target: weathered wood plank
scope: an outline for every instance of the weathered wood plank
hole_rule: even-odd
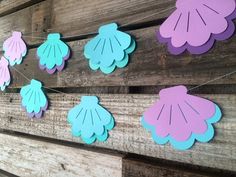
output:
[[[50,16],[51,11],[50,9],[51,5],[50,1],[44,1],[42,2],[23,9],[11,14],[1,17],[0,18],[0,27],[1,25],[0,31],[0,35],[1,47],[3,42],[3,41],[10,36],[11,36],[12,31],[20,31],[24,34],[28,35],[29,36],[38,36],[42,32],[49,27],[51,18],[51,14]],[[27,44],[31,44],[39,42],[43,42],[42,41],[41,39],[31,38],[27,38],[29,37],[25,38]],[[34,35],[30,33],[35,32]],[[40,32],[39,34],[37,33]]]
[[[212,100],[219,104],[223,111],[224,115],[223,119],[215,125],[216,133],[214,140],[209,143],[198,143],[191,149],[187,151],[179,151],[175,150],[169,145],[161,146],[154,143],[150,135],[140,124],[140,118],[146,108],[153,104],[157,97],[156,95],[115,95],[100,95],[102,105],[103,105],[115,116],[116,126],[110,133],[110,138],[104,143],[95,142],[94,146],[102,147],[149,156],[197,165],[228,170],[236,171],[236,138],[236,121],[235,117],[236,97],[235,95],[203,95],[203,96]],[[74,96],[69,95],[61,96],[61,94],[48,94],[50,102],[50,109],[46,112],[45,117],[41,120],[30,120],[26,117],[26,113],[21,109],[20,102],[20,95],[11,93],[13,94],[2,94],[0,97],[0,128],[45,137],[76,142],[83,143],[80,138],[75,138],[71,136],[69,124],[67,122],[67,114],[69,109],[79,102],[80,95],[72,94]]]
[[[0,3],[0,17],[17,11],[24,8],[28,7],[39,2],[44,1],[42,0],[1,0]]]
[[[156,20],[168,16],[175,6],[175,0],[130,0],[132,1],[120,0],[113,1],[107,0],[90,0],[84,1],[70,0],[66,1],[62,0],[58,0],[53,2],[52,7],[53,11],[52,14],[52,30],[58,30],[65,35],[79,35],[84,34],[93,33],[97,32],[98,27],[104,24],[115,22],[119,23],[121,25],[131,24],[135,24],[152,20]],[[142,19],[147,16],[149,18]]]
[[[168,163],[164,164],[159,162],[159,163],[153,162],[149,160],[148,161],[144,161],[139,159],[129,158],[124,158],[123,160],[122,167],[123,177],[212,177],[233,176],[233,173],[229,172],[210,171],[209,168],[206,170],[196,169],[190,168],[186,166],[178,166]]]
[[[217,43],[211,51],[206,54],[198,56],[194,56],[189,54],[183,54],[179,56],[175,56],[171,55],[166,51],[166,47],[158,43],[155,37],[155,33],[158,26],[132,31],[130,32],[137,40],[137,48],[130,58],[130,63],[125,69],[118,69],[113,73],[109,75],[104,75],[99,71],[95,72],[90,69],[86,60],[83,55],[83,48],[88,39],[68,43],[73,51],[72,57],[68,62],[67,68],[61,72],[50,76],[45,72],[40,71],[38,68],[38,61],[35,56],[36,50],[34,49],[30,50],[28,56],[24,59],[23,63],[16,68],[31,78],[34,77],[44,82],[46,86],[56,87],[60,87],[111,86],[145,86],[189,84],[200,84],[212,79],[230,72],[231,71],[236,70],[236,52],[234,51],[236,46],[236,39],[235,37],[227,41]],[[20,87],[23,85],[24,81],[21,75],[12,71],[13,75],[13,83],[10,87]],[[233,75],[224,79],[216,81],[210,84],[236,84],[236,75]]]
[[[45,37],[46,34],[41,32],[58,32],[63,33],[64,36],[79,36],[83,34],[96,33],[99,26],[112,22],[117,22],[124,25],[133,21],[134,24],[161,18],[166,17],[173,10],[175,2],[174,0],[158,0],[160,1],[152,0],[136,0],[131,1],[119,0],[115,1],[103,0],[99,0],[95,1],[91,0],[86,1],[68,0],[70,1],[59,0],[55,1],[51,0],[48,0],[0,18],[0,26],[3,26],[0,30],[0,41],[4,40],[6,36],[10,35],[12,30],[18,30],[29,36],[40,36]],[[27,44],[33,44],[44,41],[42,39],[38,39],[26,37]],[[150,16],[151,17],[140,20],[140,16]],[[33,3],[36,3],[40,0],[37,0]]]
[[[76,148],[35,140],[33,140],[21,137],[0,134],[0,168],[13,174],[26,177],[30,177],[35,176],[35,177],[46,176],[67,176],[74,177],[81,176],[102,177],[106,176],[113,177],[122,177],[122,156],[118,155],[113,155],[102,153],[94,152]]]

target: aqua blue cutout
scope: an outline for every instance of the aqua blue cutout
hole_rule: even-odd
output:
[[[141,123],[143,127],[151,132],[153,140],[158,144],[164,145],[165,144],[169,142],[175,149],[182,150],[186,150],[192,147],[194,144],[196,140],[200,142],[207,142],[211,140],[214,136],[214,129],[212,124],[217,122],[221,119],[222,115],[220,108],[215,104],[216,111],[215,112],[214,116],[206,120],[206,122],[208,126],[208,130],[203,134],[198,134],[192,133],[191,137],[186,141],[182,142],[179,142],[175,140],[169,135],[166,137],[160,137],[156,135],[155,131],[155,127],[150,125],[145,122],[143,116],[141,119]]]
[[[114,119],[112,115],[105,109],[101,106],[99,105],[99,101],[97,97],[95,96],[83,96],[80,103],[70,110],[68,114],[68,122],[71,124],[72,128],[72,135],[74,136],[81,137],[84,142],[88,144],[92,143],[96,140],[101,141],[105,141],[108,137],[108,131],[113,129],[115,122],[114,124]]]
[[[64,68],[64,60],[66,60],[69,58],[70,50],[68,46],[62,41],[60,39],[60,34],[58,33],[51,33],[53,34],[49,34],[46,41],[41,45],[39,47],[37,50],[37,56],[38,56],[40,61],[40,65],[43,67],[45,67],[49,70],[51,70],[55,67],[61,68],[59,67],[63,66]]]
[[[128,54],[130,54],[134,51],[136,47],[136,43],[134,39],[132,39],[130,35],[125,33],[118,30],[117,31],[118,28],[117,24],[114,23],[106,25],[100,27],[99,30],[99,35],[98,35],[93,39],[86,44],[84,50],[84,56],[89,60],[89,65],[92,70],[96,70],[101,69],[102,73],[108,74],[114,71],[116,67],[122,68],[125,67],[128,63],[127,59],[128,60],[129,58]]]
[[[36,114],[40,112],[42,110],[47,106],[47,99],[41,88],[42,86],[41,82],[40,82],[36,80],[32,79],[30,85],[23,86],[20,92],[20,94],[22,98],[22,106],[25,107],[27,112],[30,113],[34,112]]]

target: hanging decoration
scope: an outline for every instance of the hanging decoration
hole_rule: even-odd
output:
[[[113,129],[114,125],[114,119],[111,113],[110,113],[104,108],[100,105],[99,106],[99,101],[97,97],[95,96],[82,96],[80,104],[77,105],[69,111],[68,116],[68,122],[71,124],[72,128],[72,135],[75,136],[81,136],[82,139],[85,143],[90,144],[97,140],[102,142],[107,140],[108,136],[108,131]]]
[[[32,79],[30,84],[23,87],[22,88],[20,92],[20,94],[22,98],[22,107],[26,110],[27,114],[30,118],[36,117],[37,118],[41,118],[43,114],[43,112],[47,110],[48,106],[48,103],[47,98],[42,90],[42,83],[39,81]]]
[[[22,58],[26,55],[27,51],[27,48],[25,43],[21,37],[23,37],[22,36],[21,32],[14,31],[12,34],[12,36],[4,41],[3,45],[4,57],[9,60],[10,65],[12,66],[16,64],[20,64],[22,62]]]
[[[213,45],[216,40],[225,40],[229,38],[233,35],[235,28],[234,24],[232,20],[236,18],[236,4],[235,0],[177,0],[176,5],[176,9],[170,16],[160,27],[159,31],[157,32],[157,36],[160,42],[168,44],[168,50],[173,54],[177,55],[182,53],[186,50],[193,54],[201,54],[206,52],[211,49]]]
[[[152,133],[152,137],[157,144],[165,144],[169,142],[175,148],[181,150],[185,150],[190,148],[194,144],[195,140],[201,142],[208,142],[213,138],[214,134],[214,129],[212,124],[218,122],[221,118],[222,114],[220,109],[217,105],[210,101],[199,97],[187,94],[187,88],[183,86],[178,86],[174,87],[161,90],[159,95],[161,100],[159,100],[145,112],[142,118],[141,123],[144,127]]]
[[[60,34],[58,33],[51,33],[53,34],[49,34],[46,41],[41,45],[39,47],[37,50],[37,56],[39,60],[39,66],[41,70],[46,70],[49,74],[53,74],[56,70],[61,71],[62,71],[65,65],[65,61],[69,59],[70,55],[70,50],[68,46],[62,41],[60,39]]]
[[[89,65],[92,70],[96,70],[100,69],[103,73],[108,74],[112,73],[115,69],[116,67],[121,68],[126,67],[129,61],[129,54],[130,54],[134,51],[136,47],[136,43],[134,39],[128,34],[125,33],[118,30],[118,26],[116,23],[112,23],[100,27],[99,30],[99,34],[85,45],[84,49],[84,53],[85,57],[89,60]]]
[[[8,66],[9,64],[6,58],[2,56],[0,62],[0,86],[2,91],[4,91],[7,85],[8,86],[10,83],[11,79],[10,72]]]

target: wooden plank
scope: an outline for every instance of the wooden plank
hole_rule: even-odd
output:
[[[233,176],[233,173],[228,172],[224,172],[214,171],[208,169],[203,170],[200,168],[195,169],[188,166],[172,164],[166,162],[166,164],[159,162],[154,162],[150,160],[146,160],[144,161],[139,159],[131,158],[125,158],[124,157],[122,165],[123,164],[122,168],[123,174],[124,177],[212,177]]]
[[[106,23],[117,22],[124,25],[134,20],[134,24],[161,18],[166,17],[173,10],[175,2],[174,0],[138,0],[134,1],[118,0],[117,1],[101,0],[94,1],[92,0],[85,1],[69,0],[68,1],[60,0],[55,1],[51,0],[47,0],[43,2],[24,9],[12,14],[0,18],[0,26],[3,26],[0,30],[0,41],[4,40],[6,36],[10,35],[12,30],[18,30],[29,36],[40,36],[45,37],[45,32],[58,32],[63,33],[64,36],[79,36],[83,34],[93,33],[97,32],[98,27]],[[26,37],[27,44],[32,45],[43,41],[44,40]],[[150,17],[140,21],[140,16],[150,16]]]
[[[29,36],[36,35],[36,36],[47,29],[50,24],[51,17],[50,14],[50,9],[51,5],[50,1],[44,1],[42,2],[34,5],[23,9],[11,14],[1,17],[0,18],[0,24],[1,28],[0,29],[0,36],[1,46],[3,42],[3,41],[10,36],[11,36],[13,30],[14,31],[20,31],[24,34],[28,35]],[[43,41],[41,40],[29,37],[25,38],[25,39],[28,45],[31,44],[41,42]],[[34,34],[30,33],[34,32]],[[40,32],[39,34],[37,33]]]
[[[17,11],[30,6],[37,3],[41,1],[44,1],[42,0],[1,0],[0,3],[0,17]]]
[[[52,7],[53,11],[52,14],[53,18],[52,25],[52,30],[58,30],[65,35],[78,35],[92,33],[96,33],[99,26],[112,22],[116,22],[121,25],[131,24],[135,24],[148,21],[155,20],[166,17],[172,12],[175,7],[175,0],[130,0],[132,1],[120,0],[113,1],[107,0],[92,0],[82,1],[72,0],[66,1],[62,0],[53,1]],[[147,16],[149,18],[142,19]]]
[[[35,140],[33,140],[21,137],[0,134],[0,168],[11,173],[24,177],[35,176],[68,176],[73,177],[82,176],[101,177],[105,176],[112,177],[121,177],[122,173],[122,156],[118,155],[113,155],[102,153],[94,152],[77,148],[71,147]]]
[[[102,143],[96,142],[93,146],[101,147],[148,156],[197,165],[221,169],[236,171],[236,155],[235,151],[236,147],[236,118],[235,120],[236,95],[201,95],[210,99],[219,104],[224,114],[223,119],[215,125],[216,135],[214,139],[209,143],[196,143],[192,149],[185,151],[179,151],[175,150],[169,145],[162,146],[154,143],[149,132],[146,131],[140,124],[140,118],[146,108],[153,104],[158,97],[155,95],[133,95],[109,94],[107,95],[99,95],[102,105],[108,109],[114,115],[116,123],[115,127],[110,133],[110,137],[107,142]],[[0,97],[0,128],[7,130],[11,130],[39,136],[75,142],[83,143],[80,138],[71,137],[70,126],[67,122],[67,113],[74,105],[78,103],[81,95],[77,94],[66,95],[62,96],[61,94],[48,94],[50,102],[50,109],[46,112],[45,117],[41,120],[30,120],[26,117],[26,113],[21,108],[19,94],[2,94]]]
[[[217,42],[213,49],[204,55],[196,56],[188,54],[184,54],[177,56],[173,56],[166,51],[166,47],[158,43],[155,37],[155,33],[159,26],[155,26],[153,27],[132,31],[130,32],[137,40],[137,48],[130,58],[130,63],[125,69],[118,69],[113,73],[109,75],[104,75],[99,71],[95,72],[90,69],[86,60],[83,55],[83,47],[89,39],[71,42],[68,43],[73,51],[72,57],[68,62],[67,68],[62,72],[49,76],[44,70],[43,72],[38,69],[38,61],[35,56],[36,50],[30,50],[28,56],[24,59],[23,63],[16,68],[31,78],[36,78],[43,81],[47,87],[62,87],[111,86],[145,86],[191,84],[194,85],[200,84],[230,72],[236,69],[236,53],[234,52],[236,45],[236,38],[233,38],[227,41],[221,42]],[[21,87],[25,82],[21,75],[12,71],[14,80],[11,87]],[[224,79],[215,81],[209,84],[236,84],[236,75],[233,75]]]

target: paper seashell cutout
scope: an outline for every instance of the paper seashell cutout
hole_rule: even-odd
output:
[[[103,73],[108,74],[114,71],[116,67],[121,68],[125,67],[128,63],[129,59],[129,54],[130,54],[134,51],[136,47],[136,43],[134,39],[128,34],[125,33],[118,30],[117,31],[118,27],[116,23],[112,23],[112,24],[105,25],[100,27],[99,30],[99,34],[85,45],[84,52],[85,57],[90,60],[89,61],[89,65],[92,70],[96,70],[100,69]]]
[[[234,34],[235,28],[234,24],[232,20],[236,18],[236,4],[235,0],[177,0],[176,5],[176,9],[162,25],[157,33],[157,37],[161,43],[167,43],[169,52],[176,55],[183,53],[186,50],[193,54],[201,54],[206,52],[211,49],[216,39],[217,40],[225,40],[229,38]]]
[[[20,94],[22,98],[22,107],[26,110],[27,114],[30,118],[36,117],[37,118],[41,118],[43,114],[43,112],[47,110],[48,106],[48,102],[46,97],[42,90],[42,83],[36,80],[32,79],[30,85],[23,86],[20,92]]]
[[[71,124],[72,128],[72,135],[75,136],[81,136],[82,139],[85,143],[90,144],[97,140],[101,142],[106,141],[108,137],[108,131],[113,129],[115,122],[114,124],[114,119],[111,113],[110,113],[104,108],[100,105],[99,106],[99,101],[97,97],[95,96],[83,96],[80,103],[70,110],[68,114],[68,122]]]
[[[194,144],[195,140],[202,142],[208,142],[213,138],[214,134],[214,129],[212,124],[218,122],[221,118],[222,115],[220,109],[217,105],[210,101],[199,97],[187,94],[187,89],[183,86],[177,86],[170,88],[164,89],[160,91],[160,100],[159,100],[145,112],[142,118],[141,123],[147,130],[151,131],[154,141],[158,144],[165,144],[169,141],[172,146],[177,149],[181,150],[185,150],[190,148]]]
[[[5,57],[1,57],[0,64],[0,86],[2,91],[4,91],[7,85],[8,86],[10,83],[11,79],[10,72],[8,66],[9,64],[6,58],[5,60]]]
[[[39,66],[41,70],[46,70],[49,74],[53,74],[57,69],[57,71],[61,71],[63,70],[65,65],[65,61],[69,59],[70,55],[70,50],[68,46],[62,41],[60,39],[60,34],[58,33],[51,33],[53,34],[49,34],[46,41],[41,45],[39,47],[37,50],[37,56],[39,59]]]
[[[21,37],[23,37],[22,36],[21,32],[14,31],[12,34],[12,36],[4,41],[3,45],[4,57],[9,60],[10,65],[12,66],[16,64],[20,64],[22,62],[22,58],[26,55],[27,51],[27,48],[25,43]]]

